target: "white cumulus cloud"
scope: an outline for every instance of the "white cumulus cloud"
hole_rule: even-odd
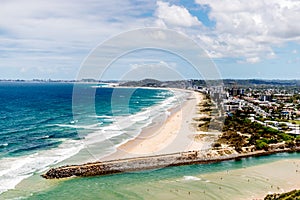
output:
[[[198,38],[200,42],[208,51],[212,56],[214,51],[220,57],[245,57],[248,62],[259,62],[258,57],[264,56],[268,58],[275,57],[273,48],[289,41],[300,42],[300,23],[296,22],[300,20],[300,1],[288,0],[274,0],[270,1],[266,0],[256,0],[252,1],[236,0],[195,0],[196,3],[202,6],[207,6],[210,8],[209,19],[215,22],[215,27],[211,28],[211,30],[205,33],[198,33]]]
[[[158,18],[157,23],[160,24],[172,25],[176,26],[189,27],[201,25],[201,23],[198,19],[197,17],[191,15],[189,11],[184,7],[175,5],[171,5],[167,2],[158,1],[157,4],[157,8],[155,14]]]

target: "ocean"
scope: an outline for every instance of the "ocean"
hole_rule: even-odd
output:
[[[112,88],[104,87],[95,87],[95,84],[76,84],[82,93],[82,97],[75,106],[74,103],[73,90],[75,86],[70,83],[31,83],[1,82],[0,87],[0,192],[1,193],[9,189],[13,189],[17,183],[26,178],[75,155],[84,148],[92,152],[93,159],[96,159],[114,151],[115,147],[138,135],[144,126],[149,125],[154,117],[165,112],[165,110],[174,105],[174,94],[168,90],[154,89],[138,89],[126,88],[118,89],[118,92]],[[90,98],[87,94],[94,92],[94,104],[90,104],[90,102],[85,99]],[[93,144],[97,144],[97,149],[92,149]],[[126,103],[121,99],[125,99]]]
[[[287,191],[294,187],[300,189],[300,166],[299,153],[285,153],[261,157],[257,157],[211,164],[183,166],[105,176],[78,178],[73,178],[58,180],[47,180],[40,177],[41,173],[52,166],[59,166],[65,164],[73,164],[96,160],[110,153],[114,152],[117,146],[138,135],[143,127],[150,125],[154,118],[167,115],[166,111],[175,106],[181,104],[185,94],[174,91],[157,89],[138,89],[126,88],[118,89],[116,93],[114,88],[101,87],[91,84],[80,84],[82,99],[77,99],[75,104],[73,93],[74,85],[66,83],[0,83],[0,175],[0,199],[61,199],[65,200],[84,199],[225,199],[253,199],[264,196],[268,193]],[[95,91],[95,99],[88,99]]]

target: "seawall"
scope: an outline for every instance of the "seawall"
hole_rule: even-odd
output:
[[[300,147],[292,149],[277,149],[269,151],[258,151],[239,154],[230,154],[215,156],[210,156],[210,153],[206,152],[196,151],[192,151],[179,153],[142,157],[132,158],[100,162],[89,163],[80,165],[63,166],[61,167],[51,169],[41,176],[47,179],[54,179],[72,177],[76,176],[79,177],[93,176],[106,175],[118,173],[156,169],[165,167],[174,166],[197,164],[205,164],[225,161],[239,159],[256,156],[263,156],[277,153],[290,152],[300,152]]]

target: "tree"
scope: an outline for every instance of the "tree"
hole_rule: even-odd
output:
[[[255,147],[256,147],[257,150],[263,150],[261,149],[268,151],[269,147],[269,145],[265,142],[261,140],[257,140],[256,143]]]

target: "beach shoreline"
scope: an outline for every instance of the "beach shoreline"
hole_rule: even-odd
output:
[[[262,150],[251,151],[239,153],[232,148],[227,147],[217,148],[212,148],[213,141],[209,142],[208,148],[203,148],[203,141],[197,141],[195,135],[200,134],[209,134],[209,132],[202,132],[195,129],[192,124],[198,116],[204,117],[203,113],[199,113],[199,108],[200,102],[204,100],[204,94],[190,90],[184,90],[176,89],[182,92],[189,93],[180,104],[167,110],[168,114],[165,120],[153,121],[151,125],[144,128],[139,135],[121,144],[117,147],[117,151],[94,162],[89,162],[79,165],[68,165],[51,169],[41,176],[48,179],[78,176],[93,176],[104,175],[134,171],[140,171],[165,167],[198,164],[205,164],[214,163],[232,160],[239,160],[245,158],[263,156],[279,153],[288,152],[300,152],[300,147],[279,149],[273,149],[268,151]]]
[[[201,151],[205,152],[209,150],[214,141],[214,140],[205,141],[200,139],[201,140],[194,138],[198,133],[205,137],[206,132],[199,132],[193,125],[195,118],[204,115],[199,113],[199,104],[205,99],[204,94],[192,90],[180,89],[173,89],[169,88],[170,92],[174,91],[186,94],[178,98],[179,104],[166,110],[163,118],[162,116],[155,118],[149,126],[143,128],[140,134],[133,138],[119,145],[116,151],[108,155],[102,157],[96,161],[86,162],[84,163],[105,162],[115,160],[120,160],[143,157],[143,158],[168,155],[176,155],[185,152],[196,152]],[[153,166],[149,168],[156,168]],[[167,163],[168,166],[171,163]]]
[[[193,135],[195,131],[191,125],[197,113],[197,104],[203,99],[202,94],[191,90],[169,89],[187,93],[189,93],[178,105],[167,110],[164,115],[153,120],[152,124],[143,128],[140,134],[132,139],[118,146],[116,152],[115,152],[100,159],[100,161],[112,160],[116,159],[129,158],[143,156],[149,156],[195,150],[200,150],[203,146],[200,142],[195,141]]]

